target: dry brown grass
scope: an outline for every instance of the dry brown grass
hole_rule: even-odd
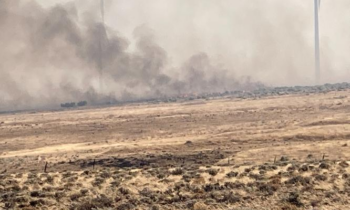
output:
[[[310,209],[314,207],[322,210],[345,209],[349,206],[350,186],[349,148],[350,130],[348,113],[350,92],[333,92],[331,93],[305,96],[301,95],[267,98],[256,100],[235,100],[227,99],[208,101],[189,106],[180,103],[168,104],[148,104],[81,110],[73,110],[65,112],[25,113],[0,116],[0,148],[0,209],[49,209],[54,206],[63,209],[166,209]],[[48,162],[48,173],[43,173],[44,165]]]

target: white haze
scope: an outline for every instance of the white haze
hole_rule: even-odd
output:
[[[31,31],[32,27],[24,22],[30,15],[37,19],[50,17],[51,10],[58,5],[63,8],[80,28],[78,40],[90,46],[80,39],[96,38],[93,33],[89,36],[83,33],[92,23],[100,21],[99,0],[56,1],[52,0],[0,0],[0,13],[2,4],[7,4],[7,9],[16,11],[22,15],[10,17],[17,20],[13,22],[0,21],[0,30],[7,31],[0,36],[0,43],[4,46],[0,52],[0,110],[43,107],[53,107],[61,102],[78,99],[92,101],[104,95],[118,101],[167,95],[174,95],[189,92],[199,92],[233,90],[246,87],[247,77],[267,85],[277,86],[286,85],[312,85],[314,81],[314,22],[313,0],[151,0],[105,0],[105,13],[108,39],[116,36],[115,47],[107,51],[104,60],[105,73],[103,83],[103,91],[99,90],[97,62],[90,62],[99,56],[95,49],[82,50],[81,45],[72,47],[73,43],[60,38],[46,40],[47,45],[33,54],[33,47],[41,47],[40,43],[32,44],[34,35],[45,40],[41,30]],[[350,77],[350,62],[348,55],[350,51],[349,29],[350,17],[348,11],[350,0],[323,0],[320,13],[322,83],[348,82]],[[76,48],[79,51],[81,58],[76,58]],[[38,21],[34,22],[27,22],[36,26]],[[67,27],[60,24],[57,28]],[[42,24],[38,26],[45,31]],[[39,38],[34,42],[41,42]]]

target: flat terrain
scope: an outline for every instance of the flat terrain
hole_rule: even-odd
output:
[[[213,100],[196,100],[179,103],[137,104],[113,107],[49,112],[21,113],[0,115],[0,208],[11,209],[21,208],[36,209],[198,209],[350,209],[350,170],[348,166],[350,158],[350,91],[336,91],[324,94],[293,95],[255,99],[237,99],[225,98]],[[45,174],[44,167],[47,162],[47,170]]]

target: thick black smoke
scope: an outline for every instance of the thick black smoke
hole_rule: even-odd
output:
[[[135,29],[134,34],[137,41],[135,52],[129,53],[129,41],[110,28],[104,26],[99,19],[79,16],[75,7],[71,5],[57,6],[48,9],[44,9],[34,1],[16,0],[0,0],[0,110],[48,107],[54,107],[62,102],[69,101],[87,100],[91,103],[97,103],[111,100],[116,101],[134,100],[170,96],[181,94],[211,92],[240,89],[245,88],[246,83],[238,81],[227,74],[227,70],[213,65],[206,53],[200,53],[189,58],[180,68],[175,70],[178,74],[168,74],[175,71],[168,66],[168,56],[165,50],[156,43],[152,30],[145,26],[141,26]]]

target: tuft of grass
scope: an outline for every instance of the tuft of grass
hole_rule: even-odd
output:
[[[228,173],[225,175],[229,178],[237,177],[238,176],[238,172],[237,172],[232,171]]]
[[[343,161],[339,163],[339,166],[343,167],[341,168],[345,168],[349,167],[349,165],[346,161]]]
[[[118,190],[121,194],[126,195],[127,195],[131,193],[130,190],[124,187],[120,187]]]
[[[305,205],[301,202],[299,193],[297,192],[291,192],[286,200],[289,203],[297,207],[301,207]]]
[[[176,168],[175,170],[171,171],[171,174],[176,176],[177,175],[182,175],[184,172],[182,168]]]
[[[208,168],[207,173],[208,173],[212,176],[216,176],[218,174],[219,170],[217,169],[211,169],[213,168],[209,169]]]
[[[135,208],[135,206],[133,204],[129,203],[124,203],[119,205],[118,205],[116,209],[117,210],[131,210]]]
[[[311,183],[311,178],[309,177],[298,176],[300,175],[293,177],[286,181],[285,180],[285,184],[296,185],[300,184],[300,185],[304,186],[312,184]]]
[[[319,167],[319,168],[323,169],[327,169],[327,171],[330,167],[330,165],[324,162],[320,164]]]

